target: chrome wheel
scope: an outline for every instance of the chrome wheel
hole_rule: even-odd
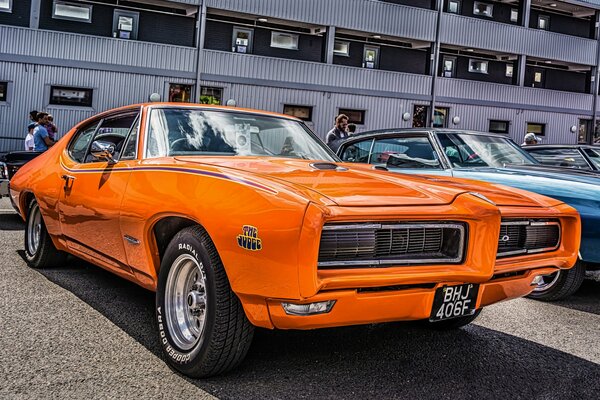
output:
[[[547,290],[551,288],[555,285],[559,278],[561,273],[560,271],[556,271],[558,272],[548,275],[546,275],[542,276],[542,282],[537,285],[534,289],[533,292],[542,292]]]
[[[192,349],[201,339],[205,328],[207,304],[206,283],[206,275],[202,264],[189,254],[183,254],[174,261],[169,271],[165,289],[165,315],[167,327],[175,345],[181,350],[186,351]]]
[[[41,239],[42,229],[42,219],[39,207],[37,204],[31,209],[27,224],[27,249],[30,255],[35,255],[38,251]]]

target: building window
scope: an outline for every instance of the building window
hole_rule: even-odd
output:
[[[0,12],[12,12],[12,0],[0,0]]]
[[[121,10],[115,9],[113,15],[113,37],[122,39],[126,39],[137,40],[139,13],[130,11]]]
[[[443,67],[442,76],[445,77],[450,78],[455,76],[456,57],[451,57],[443,55]]]
[[[200,97],[199,102],[202,104],[221,105],[223,96],[223,88],[217,87],[212,87],[202,86],[200,92]]]
[[[191,102],[192,85],[178,84],[169,84],[169,102]]]
[[[461,6],[461,1],[459,0],[451,0],[448,2],[447,11],[449,13],[460,14]]]
[[[473,10],[473,14],[476,16],[482,16],[490,18],[494,17],[493,16],[493,5],[481,2],[475,1],[474,4]]]
[[[252,53],[253,30],[239,27],[234,27],[233,32],[232,51],[238,53]]]
[[[434,113],[432,126],[434,127],[441,128],[445,128],[448,126],[448,122],[449,108],[436,107]]]
[[[472,73],[476,73],[487,74],[488,72],[488,61],[484,61],[480,60],[471,59],[470,58],[469,63],[468,71]]]
[[[338,114],[344,114],[349,117],[349,121],[347,122],[359,125],[364,125],[365,123],[365,110],[361,110],[343,109],[340,108]]]
[[[275,48],[279,48],[293,50],[298,50],[299,35],[295,34],[286,33],[278,32],[271,32],[271,41],[270,46]]]
[[[73,3],[55,0],[54,2],[53,9],[52,18],[59,19],[72,20],[74,21],[92,23],[92,5],[86,4]]]
[[[513,9],[515,8],[511,9],[510,17],[510,21],[514,23],[518,23],[519,13],[518,9]]]
[[[545,124],[537,123],[531,123],[527,122],[527,128],[526,133],[532,132],[533,133],[538,136],[545,136]]]
[[[349,56],[350,43],[346,41],[335,40],[334,45],[334,49],[333,51],[334,55],[350,57]]]
[[[509,133],[509,127],[510,121],[494,120],[490,120],[489,123],[489,127],[488,131],[492,133],[507,134]]]
[[[413,121],[412,126],[417,128],[421,128],[429,126],[427,120],[428,115],[429,107],[424,105],[414,105],[413,110]],[[448,122],[449,108],[441,107],[436,107],[434,113],[432,126],[436,127],[447,128]]]
[[[0,82],[0,102],[6,102],[8,97],[8,82]]]
[[[513,77],[514,67],[512,64],[506,64],[505,75],[507,77],[511,78]]]
[[[310,106],[288,105],[284,105],[283,114],[293,116],[300,119],[304,121],[312,121],[312,107]]]
[[[544,15],[539,15],[538,18],[538,29],[547,30],[549,30],[550,18],[550,16]]]
[[[50,104],[55,105],[77,106],[86,107],[92,107],[93,89],[65,87],[61,86],[51,86]]]
[[[373,69],[377,69],[379,61],[379,47],[375,46],[368,46],[364,46],[363,65],[364,68]]]

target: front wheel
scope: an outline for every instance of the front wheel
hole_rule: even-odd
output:
[[[180,231],[169,244],[161,263],[156,298],[156,313],[160,339],[165,356],[170,365],[181,373],[194,378],[206,377],[219,374],[234,368],[242,362],[250,346],[253,336],[254,328],[247,319],[240,301],[232,291],[223,266],[215,247],[205,230],[198,226],[193,226]]]
[[[554,301],[563,299],[575,293],[580,287],[585,277],[585,263],[579,260],[570,270],[560,270],[553,274],[542,277],[543,281],[535,287],[528,297],[539,300],[548,301]]]
[[[43,268],[63,265],[66,260],[66,254],[56,249],[47,230],[43,220],[39,205],[35,199],[30,202],[27,214],[24,238],[25,250],[25,257],[29,265],[34,268]]]

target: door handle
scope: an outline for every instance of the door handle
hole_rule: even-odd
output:
[[[69,191],[72,185],[73,184],[69,185],[77,178],[74,176],[65,174],[61,176],[61,179],[65,180],[64,190],[67,191]]]

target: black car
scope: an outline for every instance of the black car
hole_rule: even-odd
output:
[[[571,168],[597,172],[600,173],[600,146],[584,145],[533,145],[531,146],[523,146],[523,150],[525,150],[538,161],[546,165]]]
[[[19,168],[29,161],[38,156],[42,152],[26,151],[16,151],[14,152],[10,152],[0,156],[0,198],[7,196],[9,196],[8,185],[9,181]]]

